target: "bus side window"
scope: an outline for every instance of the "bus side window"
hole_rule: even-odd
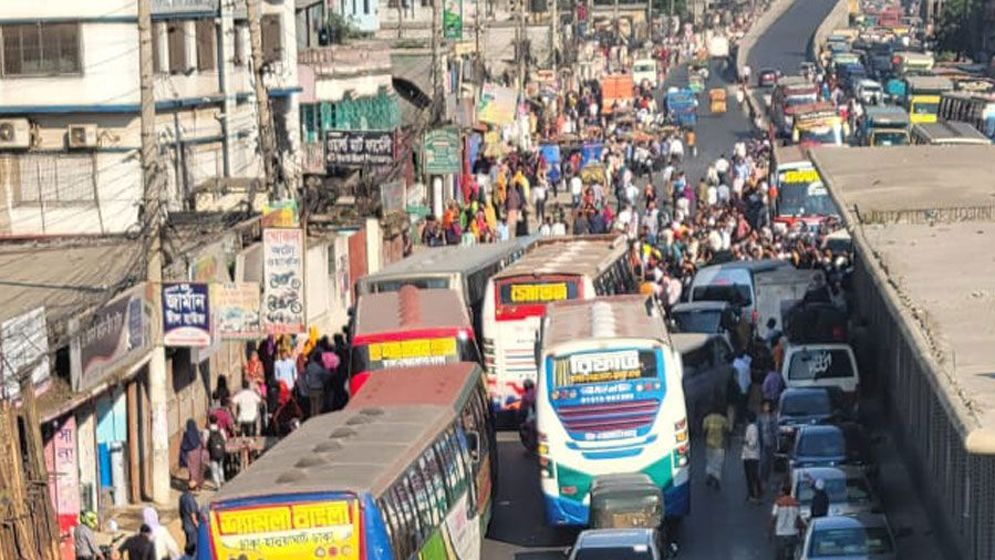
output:
[[[457,495],[467,492],[468,479],[469,477],[468,472],[467,461],[468,457],[464,455],[463,450],[459,443],[458,438],[454,429],[451,427],[440,441],[440,446],[442,450],[441,455],[443,463],[451,473],[454,478],[453,487]],[[468,492],[470,499],[470,503],[473,504],[474,500],[473,492]]]
[[[401,539],[405,544],[402,550],[403,554],[398,555],[403,558],[409,557],[418,547],[420,543],[420,530],[413,500],[410,492],[407,487],[406,481],[403,477],[396,481],[391,491],[395,498],[396,509],[401,513],[403,520],[403,530],[401,535]]]
[[[428,490],[424,479],[421,474],[417,464],[413,464],[408,470],[406,478],[410,491],[415,503],[416,518],[419,525],[419,547],[431,533],[435,525],[433,518],[433,513],[430,508]]]
[[[455,457],[453,457],[446,447],[446,441],[447,435],[443,433],[432,445],[431,451],[435,454],[435,460],[441,466],[441,470],[445,480],[445,488],[450,507],[457,501],[461,493],[459,489],[459,483],[456,471]]]
[[[423,475],[433,497],[430,502],[433,506],[435,519],[437,525],[442,523],[452,504],[447,494],[443,472],[431,447],[430,446],[423,454],[419,462]]]
[[[391,499],[392,495],[389,491],[384,496],[377,500],[377,504],[382,514],[382,515],[394,555],[400,558],[406,557],[401,549],[404,547],[402,536],[403,532],[403,520],[400,514],[395,509]]]

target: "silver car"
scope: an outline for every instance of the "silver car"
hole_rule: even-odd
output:
[[[662,556],[657,544],[657,534],[655,530],[649,529],[590,529],[581,532],[569,554],[569,560],[661,560]]]
[[[874,514],[860,514],[855,516],[839,516],[818,518],[809,523],[802,545],[795,556],[800,560],[897,560],[893,534],[884,515]]]
[[[810,517],[810,511],[814,490],[815,481],[822,480],[829,498],[829,516],[853,515],[864,513],[874,513],[883,511],[874,493],[870,482],[860,468],[842,466],[844,467],[812,467],[795,469],[791,474],[792,480],[792,494],[799,503],[802,517],[807,521]]]

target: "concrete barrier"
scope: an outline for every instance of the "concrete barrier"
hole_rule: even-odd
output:
[[[736,55],[736,71],[738,76],[739,72],[746,64],[750,51],[758,39],[766,32],[767,28],[783,15],[786,10],[792,5],[795,0],[773,0],[767,10],[763,13],[738,42],[738,47]]]

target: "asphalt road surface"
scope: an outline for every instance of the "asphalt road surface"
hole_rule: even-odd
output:
[[[752,505],[745,500],[745,483],[739,455],[738,437],[727,456],[722,491],[716,491],[703,484],[704,459],[703,442],[693,441],[691,483],[692,510],[678,532],[679,558],[691,560],[749,560],[774,558],[774,551],[767,539],[767,526],[774,488],[769,488],[763,505]],[[549,528],[544,523],[536,460],[525,455],[515,432],[502,432],[499,445],[500,478],[492,522],[482,556],[488,560],[506,559],[523,560],[562,559],[564,550],[573,543],[578,531]],[[751,52],[749,63],[754,70],[765,67],[779,68],[786,73],[795,73],[805,58],[809,39],[832,6],[835,0],[798,0],[762,37]],[[693,185],[702,177],[709,163],[723,153],[729,154],[735,141],[751,137],[750,123],[733,96],[729,96],[728,112],[714,115],[708,111],[707,94],[702,98],[697,129],[699,157],[688,159],[683,167]],[[902,491],[891,490],[898,495],[900,508],[916,513],[902,520],[909,525],[925,525],[918,516],[918,506],[908,489],[904,471],[892,452],[887,461],[895,473],[894,480],[903,480]],[[916,551],[901,558],[926,558],[936,548],[927,527],[914,530],[912,535],[899,542],[900,549]],[[728,86],[734,69],[723,71],[714,63],[706,88]],[[680,69],[670,77],[667,85],[686,85],[686,72]]]

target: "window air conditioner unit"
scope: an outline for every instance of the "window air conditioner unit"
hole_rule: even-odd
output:
[[[30,147],[31,141],[30,124],[28,120],[24,118],[17,118],[15,119],[0,119],[0,149],[26,149]]]
[[[67,135],[67,141],[69,149],[77,149],[96,148],[98,143],[97,135],[98,131],[98,127],[94,124],[74,124],[68,126]]]

